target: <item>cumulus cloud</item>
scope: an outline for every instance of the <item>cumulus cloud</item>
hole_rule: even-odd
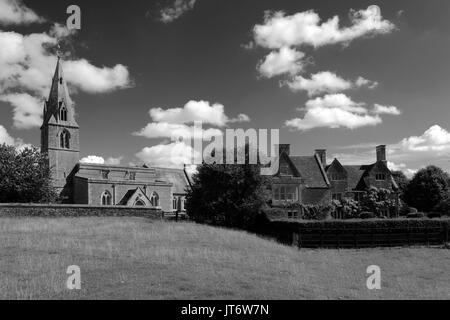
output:
[[[104,165],[102,164],[109,165],[120,165],[121,161],[122,161],[123,157],[113,158],[115,157],[110,157],[105,160],[104,158],[99,156],[94,155],[90,155],[86,157],[85,157],[80,160],[80,163],[89,164],[99,164]]]
[[[302,91],[306,91],[310,97],[311,96],[319,95],[325,93],[335,93],[348,90],[352,88],[366,86],[370,88],[374,88],[374,82],[360,77],[355,81],[347,80],[329,71],[325,71],[312,74],[310,80],[300,75],[298,75],[287,81],[284,84],[288,86],[293,92]]]
[[[42,123],[42,117],[43,100],[37,98],[30,95],[26,93],[15,93],[13,94],[0,95],[0,101],[7,102],[11,104],[14,108],[13,112],[13,116],[14,126],[19,129],[29,129],[35,127],[39,127]]]
[[[184,14],[194,8],[196,1],[197,0],[175,0],[175,2],[170,6],[163,8],[160,12],[160,20],[164,23],[170,23],[179,18]]]
[[[377,104],[375,104],[374,107],[373,113],[378,114],[396,115],[400,115],[401,113],[401,112],[397,107],[393,106],[385,106]]]
[[[312,10],[301,12],[291,15],[286,15],[283,11],[273,12],[266,12],[263,24],[255,26],[253,30],[255,43],[260,46],[271,49],[278,49],[283,47],[287,47],[307,45],[317,48],[322,46],[340,43],[347,44],[356,39],[361,37],[388,33],[395,29],[394,24],[382,18],[380,7],[372,5],[365,10],[350,10],[350,19],[351,25],[348,27],[340,27],[340,19],[337,15],[323,23],[318,14]]]
[[[304,117],[286,121],[285,125],[292,129],[303,131],[321,127],[332,128],[345,128],[354,129],[366,126],[374,126],[383,122],[379,114],[369,111],[364,103],[359,103],[355,102],[346,95],[342,94],[330,94],[307,101],[304,108],[298,110],[305,112]]]
[[[305,62],[304,60],[305,54],[296,50],[292,48],[286,47],[282,47],[277,51],[273,51],[266,56],[264,60],[260,61],[260,62],[257,68],[259,72],[263,77],[270,78],[284,74],[289,74],[293,75],[298,73],[303,70]]]
[[[14,145],[16,144],[16,140],[11,136],[9,134],[6,129],[6,128],[1,125],[0,126],[0,145],[3,144],[10,145]]]
[[[197,158],[201,156],[192,147],[181,142],[174,142],[169,144],[162,144],[151,147],[146,147],[136,154],[136,157],[142,161],[149,164],[151,166],[161,166],[175,168],[182,168],[184,164],[192,164],[193,157]]]
[[[14,124],[17,128],[26,129],[40,125],[43,106],[42,102],[48,95],[56,63],[56,58],[52,52],[58,43],[67,40],[73,34],[63,26],[55,24],[48,32],[29,34],[25,35],[12,31],[7,32],[0,30],[0,100],[10,103],[14,109]],[[104,93],[130,86],[129,72],[127,68],[120,64],[113,67],[97,67],[85,59],[68,59],[63,62],[66,81],[75,89],[90,93]]]
[[[405,151],[421,153],[433,153],[434,156],[450,152],[450,132],[443,128],[438,125],[434,125],[427,130],[420,136],[412,136],[408,138],[403,139],[399,144],[401,150]]]
[[[20,0],[0,0],[0,24],[5,25],[27,25],[33,23],[41,23],[46,20],[42,17],[38,16],[33,10],[29,8]]]
[[[198,139],[211,140],[211,137],[222,136],[222,131],[218,129],[213,128],[198,130],[199,129],[194,130],[194,127],[183,124],[178,124],[162,122],[152,122],[138,132],[134,133],[134,135],[139,136],[150,138],[171,138],[182,137],[185,139]]]
[[[218,103],[212,104],[206,101],[192,101],[187,102],[182,108],[171,108],[165,110],[161,108],[152,108],[150,111],[150,115],[153,121],[170,123],[174,124],[191,123],[195,121],[201,121],[202,123],[209,124],[221,127],[227,125],[232,119],[230,119],[226,116],[223,105]],[[241,114],[240,117],[244,122],[249,120],[248,116]]]
[[[369,88],[370,89],[374,89],[378,86],[378,82],[369,80],[364,78],[364,77],[359,76],[355,83],[355,84],[357,87],[361,87],[365,86]]]

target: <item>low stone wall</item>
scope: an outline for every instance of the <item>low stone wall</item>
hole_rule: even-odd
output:
[[[162,210],[157,208],[138,207],[116,206],[99,206],[77,205],[61,205],[39,204],[0,204],[0,217],[143,217],[157,220],[161,220],[163,216]]]

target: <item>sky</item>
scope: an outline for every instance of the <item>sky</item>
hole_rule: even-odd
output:
[[[192,146],[171,141],[172,134],[191,137],[193,121],[203,121],[205,139],[227,128],[280,129],[280,143],[291,144],[291,154],[310,155],[317,149],[327,149],[329,163],[336,157],[344,164],[367,164],[375,162],[375,145],[387,144],[389,166],[393,169],[403,171],[410,176],[420,168],[434,163],[450,172],[450,21],[447,16],[450,11],[450,2],[445,0],[416,1],[402,0],[378,1],[235,0],[85,1],[46,0],[34,1],[0,0],[0,142],[20,147],[29,144],[39,146],[39,130],[42,120],[42,111],[56,63],[57,44],[63,55],[63,67],[77,114],[83,161],[125,165],[146,163],[157,166],[178,166],[186,160]],[[67,30],[67,8],[74,3],[81,9],[81,30]]]

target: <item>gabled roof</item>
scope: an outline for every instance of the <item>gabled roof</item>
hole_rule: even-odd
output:
[[[306,187],[311,188],[328,188],[330,184],[324,169],[317,156],[288,156],[296,168],[300,175],[304,180]]]
[[[346,171],[347,172],[347,176],[348,188],[351,190],[363,190],[367,187],[363,178],[365,175],[367,171],[369,166],[365,165],[344,165],[343,167]]]
[[[133,205],[129,202],[132,201],[136,201],[136,198],[144,198],[144,203],[145,201],[148,205],[150,202],[150,200],[143,191],[140,187],[137,188],[128,190],[124,196],[120,201],[118,205]]]

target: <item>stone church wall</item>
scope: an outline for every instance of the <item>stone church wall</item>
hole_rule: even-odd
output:
[[[0,217],[81,217],[143,217],[155,220],[159,220],[163,218],[163,214],[160,209],[144,207],[132,207],[110,206],[98,206],[76,205],[69,205],[27,204],[0,204]]]

